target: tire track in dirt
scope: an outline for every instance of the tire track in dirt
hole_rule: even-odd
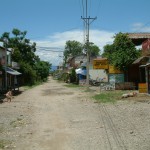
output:
[[[127,150],[126,146],[120,134],[113,121],[112,118],[107,110],[106,106],[104,104],[100,104],[99,106],[100,116],[103,123],[107,139],[108,140],[109,148],[111,150],[115,149],[120,150]]]

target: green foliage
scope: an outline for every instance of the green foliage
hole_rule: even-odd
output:
[[[113,45],[112,43],[112,45],[108,44],[104,46],[104,51],[102,55],[104,57],[108,58],[108,59],[111,64],[112,60],[113,48],[114,50]]]
[[[98,46],[91,44],[90,43],[89,48],[90,56],[99,56],[100,52],[100,50]]]
[[[126,93],[123,91],[112,91],[110,92],[105,92],[98,94],[97,93],[94,97],[93,95],[93,99],[97,100],[96,101],[96,102],[105,103],[114,103],[118,100],[120,100],[123,93]]]
[[[20,69],[19,71],[23,74],[24,83],[29,84],[36,84],[34,83],[39,81],[38,80],[43,81],[47,78],[49,74],[50,64],[47,62],[40,61],[40,59],[39,57],[35,55],[36,49],[36,43],[32,42],[30,42],[30,40],[26,38],[27,31],[23,31],[23,32],[16,28],[12,30],[12,37],[10,37],[10,33],[6,32],[4,32],[0,38],[1,41],[3,41],[7,39],[7,44],[5,41],[4,46],[9,47],[11,47],[13,50],[12,57],[12,61],[17,62],[19,63],[21,68]]]
[[[70,55],[72,57],[77,56],[83,54],[83,49],[86,49],[86,45],[84,45],[77,41],[69,41],[71,40],[67,41],[65,46],[64,55],[65,63],[66,61]],[[100,52],[100,51],[99,47],[93,44],[94,43],[89,43],[89,49],[88,47],[90,55],[91,56],[98,56]]]
[[[31,65],[25,62],[20,62],[20,71],[21,71],[23,75],[24,83],[27,84],[32,85],[36,83],[37,76],[36,75],[36,71],[34,70],[33,69]]]
[[[72,69],[71,71],[70,78],[71,83],[75,83],[76,81],[77,76],[75,70],[76,69]]]
[[[51,65],[47,62],[43,61],[38,61],[35,66],[36,74],[37,72],[38,78],[39,76],[41,81],[42,79],[44,82],[45,78],[46,80],[49,75],[49,69]]]
[[[70,55],[71,57],[76,56],[82,54],[83,45],[79,42],[77,41],[69,41],[71,40],[67,41],[65,46],[64,55],[65,60],[67,60],[67,59]]]
[[[0,149],[7,149],[4,147],[8,146],[7,147],[11,145],[13,143],[7,140],[1,140],[0,138]]]
[[[63,73],[62,78],[63,81],[67,83],[71,82],[70,81],[70,74],[68,73]]]
[[[5,141],[4,140],[0,140],[0,148],[3,149],[5,148]]]
[[[129,66],[130,65],[131,65],[133,61],[137,59],[140,55],[140,51],[136,50],[135,46],[132,42],[131,39],[129,39],[127,34],[119,33],[113,38],[115,38],[113,44],[111,45],[107,45],[104,47],[104,51],[103,56],[108,58],[110,64],[114,65],[114,66],[120,70],[125,71],[126,71]]]

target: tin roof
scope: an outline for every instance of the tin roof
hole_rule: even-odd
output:
[[[144,65],[149,62],[150,58],[150,56],[143,56],[135,60],[132,64],[144,64]]]
[[[19,72],[15,70],[14,70],[11,68],[7,67],[6,70],[6,72],[12,75],[20,75],[23,74]]]
[[[136,46],[141,45],[145,40],[150,39],[150,33],[128,33],[127,32],[128,36]]]

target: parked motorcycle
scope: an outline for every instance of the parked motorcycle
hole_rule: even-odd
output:
[[[90,79],[89,80],[89,84],[93,86],[100,86],[100,82],[96,80]]]

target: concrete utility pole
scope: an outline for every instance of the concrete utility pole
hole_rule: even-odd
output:
[[[4,39],[3,43],[4,41],[5,54],[5,88],[7,91],[8,86],[7,88],[7,46],[6,46],[8,41],[5,37]]]
[[[96,19],[97,19],[97,17],[93,18],[89,17],[91,16],[87,17],[88,16],[87,13],[88,15],[87,10],[87,0],[86,1],[86,17],[82,17],[81,15],[81,20],[82,18],[85,22],[86,26],[86,44],[87,58],[86,71],[87,69],[86,80],[86,84],[89,89],[89,68],[90,60],[89,45],[89,27],[92,22]]]

